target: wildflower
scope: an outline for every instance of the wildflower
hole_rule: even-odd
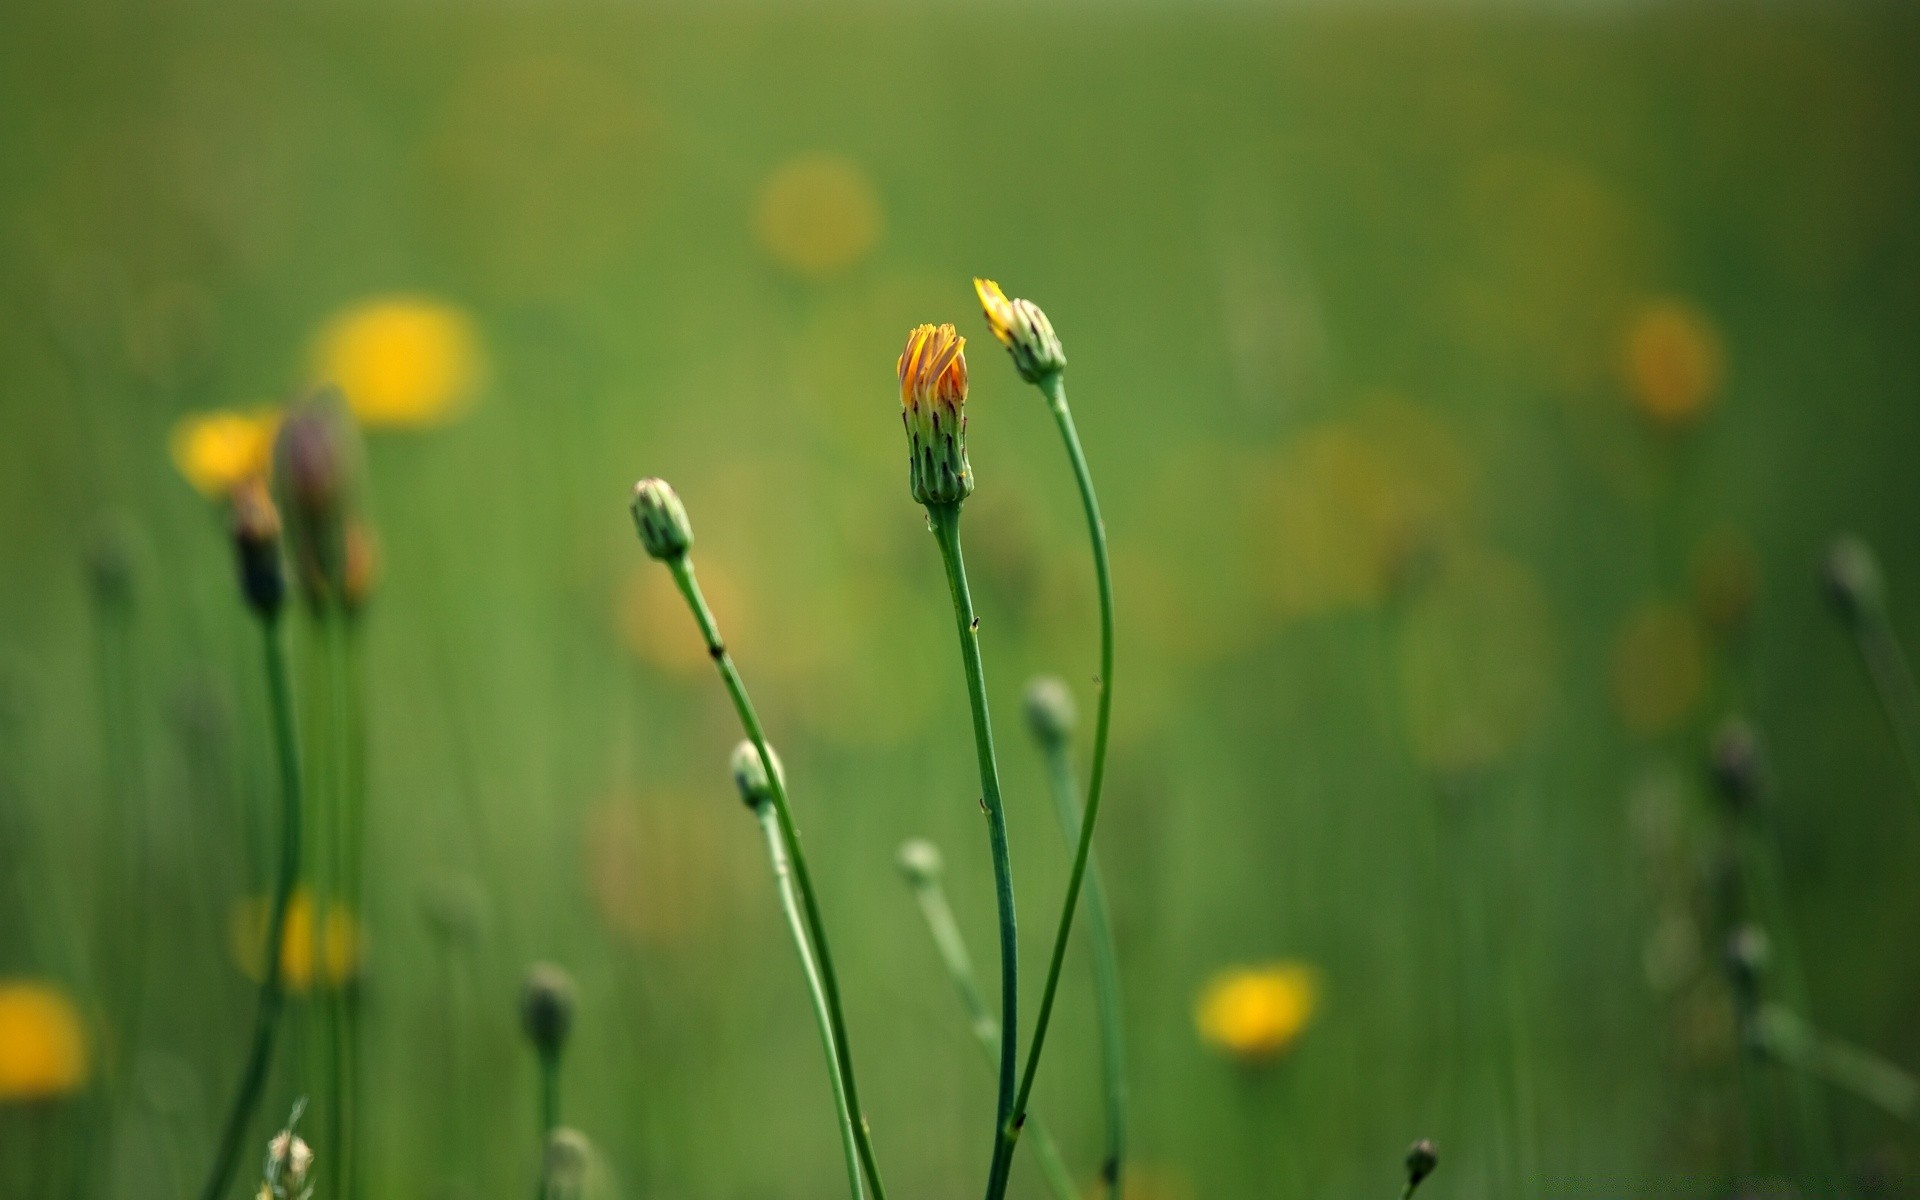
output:
[[[269,1157],[274,1164],[284,1170],[289,1184],[296,1187],[304,1183],[313,1161],[313,1152],[307,1143],[288,1129],[284,1129],[271,1140],[269,1147]]]
[[[1707,317],[1683,301],[1668,299],[1650,303],[1636,316],[1625,335],[1624,368],[1632,401],[1649,417],[1662,425],[1677,426],[1695,421],[1717,397],[1724,377],[1724,355],[1720,339]]]
[[[314,375],[340,387],[354,416],[367,428],[427,428],[457,417],[476,391],[482,371],[478,336],[470,319],[456,307],[419,296],[387,296],[364,301],[337,314],[322,327],[314,346]]]
[[[1077,711],[1070,691],[1064,681],[1052,676],[1043,676],[1030,681],[1024,692],[1023,705],[1029,727],[1035,739],[1045,748],[1056,749],[1065,745],[1070,739],[1077,721]]]
[[[558,1057],[570,1030],[574,1008],[574,983],[566,971],[552,964],[540,963],[530,968],[522,986],[521,1013],[523,1028],[529,1039],[543,1058]]]
[[[753,741],[744,738],[736,746],[731,757],[731,771],[742,801],[751,809],[756,810],[773,799],[773,787],[767,768]],[[778,755],[769,745],[773,775],[784,784],[784,771]]]
[[[924,505],[957,505],[973,492],[974,483],[966,452],[966,425],[965,410],[968,380],[964,340],[951,324],[919,326],[912,330],[897,365],[905,426],[910,444],[910,489],[914,499]]]
[[[89,1065],[83,1025],[76,1007],[65,993],[49,985],[30,981],[0,982],[0,1103],[50,1099],[76,1092],[87,1078]]]
[[[693,536],[686,511],[675,491],[666,481],[656,478],[645,478],[635,484],[630,507],[640,539],[649,556],[661,562],[668,562],[685,556],[693,544]]]
[[[310,1146],[293,1131],[305,1109],[306,1102],[304,1098],[296,1101],[285,1126],[270,1140],[262,1172],[263,1177],[255,1200],[308,1200],[314,1190],[308,1184],[315,1156]]]
[[[1296,962],[1279,962],[1257,967],[1231,969],[1215,976],[1203,989],[1196,1010],[1196,1024],[1203,1039],[1232,1056],[1246,1062],[1264,1062],[1287,1052],[1312,1019],[1318,1004],[1319,978],[1315,969]]]
[[[359,923],[344,906],[332,904],[317,907],[306,888],[298,888],[289,901],[281,942],[281,973],[283,986],[290,992],[299,993],[318,988],[343,988],[358,978],[364,953],[364,935]],[[253,897],[236,906],[230,925],[234,960],[246,976],[257,981],[265,973],[261,955],[270,916],[270,900],[266,897]]]
[[[223,498],[247,480],[266,476],[279,415],[269,408],[249,412],[222,410],[184,415],[173,426],[169,440],[169,451],[177,470],[195,490],[210,498]]]
[[[994,336],[1009,352],[1019,373],[1029,383],[1039,383],[1044,378],[1064,370],[1066,362],[1063,348],[1049,320],[1039,307],[1027,299],[1009,299],[995,281],[975,277],[974,286],[990,329]]]

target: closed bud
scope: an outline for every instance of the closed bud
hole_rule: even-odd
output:
[[[974,286],[990,329],[996,339],[1008,350],[1017,370],[1026,381],[1034,384],[1065,369],[1066,361],[1063,348],[1048,318],[1038,306],[1025,299],[1009,299],[994,281],[976,277]]]
[[[896,865],[908,883],[916,888],[930,885],[938,881],[944,870],[943,858],[937,847],[928,840],[916,838],[903,842],[896,854]]]
[[[965,405],[968,387],[965,341],[951,324],[919,326],[912,330],[897,363],[903,418],[910,449],[910,492],[915,501],[924,505],[957,505],[970,496],[975,485],[967,455]]]
[[[1761,993],[1761,988],[1771,957],[1771,946],[1768,936],[1760,926],[1749,922],[1736,927],[1728,937],[1725,949],[1725,966],[1736,997],[1745,1008],[1758,1004]]]
[[[773,786],[765,764],[754,742],[744,739],[735,746],[730,763],[732,775],[742,801],[751,809],[756,810],[773,799]],[[778,754],[769,747],[774,774],[784,787],[784,772]]]
[[[1716,732],[1710,752],[1711,768],[1714,780],[1726,804],[1736,814],[1750,812],[1756,806],[1762,792],[1765,778],[1765,762],[1758,740],[1751,726],[1739,718],[1729,718]]]
[[[337,389],[325,386],[289,408],[279,423],[273,450],[275,484],[287,522],[288,553],[307,599],[316,606],[337,600],[344,594],[347,566],[347,528],[360,469],[360,446],[352,420]]]
[[[574,984],[566,971],[552,964],[542,963],[530,968],[523,984],[521,1000],[522,1027],[542,1058],[553,1058],[560,1054],[571,1026],[574,1008]]]
[[[1077,723],[1077,709],[1071,693],[1064,681],[1055,676],[1042,676],[1029,681],[1024,693],[1023,706],[1029,728],[1035,738],[1043,747],[1051,750],[1065,746],[1072,736]]]
[[[241,591],[248,605],[261,617],[270,619],[277,616],[284,602],[285,582],[280,556],[281,525],[277,511],[263,483],[256,479],[236,487],[230,498],[231,525]]]
[[[673,488],[665,480],[649,477],[639,481],[633,488],[631,510],[641,542],[649,555],[662,562],[671,562],[684,556],[693,545],[693,534],[685,509]]]
[[[1414,1190],[1436,1169],[1438,1162],[1437,1148],[1432,1140],[1423,1138],[1415,1142],[1408,1151],[1405,1160],[1408,1180],[1405,1195],[1411,1196]]]
[[[1845,620],[1853,623],[1865,615],[1880,609],[1884,603],[1884,586],[1877,557],[1864,540],[1852,535],[1841,535],[1830,544],[1823,563],[1823,580],[1828,597]]]

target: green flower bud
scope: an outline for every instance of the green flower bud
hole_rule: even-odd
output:
[[[309,602],[317,606],[343,595],[347,570],[346,524],[353,511],[361,465],[361,448],[355,427],[338,390],[327,385],[289,407],[279,424],[274,443],[274,482],[287,523],[287,549],[298,582]]]
[[[949,505],[963,502],[973,491],[974,482],[967,456],[965,407],[968,379],[964,350],[965,342],[950,324],[938,326],[922,325],[912,330],[897,364],[905,426],[910,447],[910,490],[914,500],[924,505]]]
[[[1024,693],[1023,705],[1029,728],[1037,742],[1047,749],[1059,749],[1071,739],[1077,723],[1077,709],[1071,693],[1064,681],[1055,676],[1041,676],[1029,681]]]
[[[539,1054],[544,1058],[557,1057],[563,1047],[571,1026],[574,1009],[574,984],[567,972],[553,964],[539,963],[529,969],[522,987],[521,1012],[523,1028]]]
[[[944,869],[943,857],[936,846],[926,839],[915,838],[902,843],[896,855],[896,865],[909,884],[915,887],[927,886],[938,881]]]
[[[1415,1142],[1408,1151],[1405,1160],[1408,1181],[1405,1194],[1409,1196],[1436,1169],[1438,1161],[1437,1148],[1431,1140],[1423,1138]]]
[[[674,561],[685,555],[693,544],[693,534],[685,509],[673,488],[664,480],[650,477],[640,480],[633,488],[631,510],[641,542],[650,556],[662,562]]]
[[[748,808],[756,810],[773,799],[772,782],[755,744],[749,739],[743,739],[736,746],[731,756],[730,765],[733,778],[742,800]],[[783,787],[785,783],[784,771],[778,753],[768,746],[774,773]]]
[[[1877,557],[1864,540],[1852,535],[1842,535],[1830,545],[1824,562],[1823,573],[1826,590],[1830,599],[1842,616],[1850,622],[1859,620],[1863,615],[1880,609],[1884,603],[1884,586]]]
[[[1028,383],[1039,383],[1044,377],[1062,372],[1067,364],[1064,350],[1048,318],[1038,306],[1025,299],[1009,299],[994,281],[976,277],[974,286],[991,331],[995,337],[1009,352],[1019,373]]]

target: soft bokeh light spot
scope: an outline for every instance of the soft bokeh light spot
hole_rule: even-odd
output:
[[[639,661],[668,673],[688,679],[705,678],[713,669],[699,630],[669,572],[650,562],[639,562],[630,567],[621,584],[615,606],[615,622],[622,645]],[[711,555],[702,555],[698,568],[701,587],[730,643],[737,643],[752,617],[743,608],[741,594],[726,568]]]
[[[177,470],[195,490],[210,498],[223,498],[242,483],[267,474],[278,416],[270,409],[245,412],[226,410],[190,414],[177,420],[169,436],[169,452]]]
[[[79,1012],[67,994],[51,985],[33,981],[0,982],[0,1102],[44,1100],[72,1093],[86,1081],[89,1064],[85,1034]]]
[[[1645,305],[1633,317],[1624,336],[1623,365],[1631,399],[1650,418],[1663,425],[1683,425],[1698,419],[1720,395],[1725,367],[1721,338],[1708,316],[1693,306],[1678,299],[1664,298]]]
[[[1319,1005],[1320,981],[1316,969],[1298,962],[1278,962],[1270,964],[1225,970],[1206,982],[1195,1007],[1195,1023],[1203,1041],[1242,1062],[1257,1063],[1274,1060],[1292,1047],[1313,1018]]]
[[[296,889],[289,901],[281,941],[281,970],[283,987],[295,994],[317,988],[337,988],[358,977],[363,960],[365,937],[359,923],[343,905],[326,904],[319,913],[310,891],[303,887]],[[257,982],[264,975],[262,954],[271,918],[271,897],[255,896],[236,904],[229,924],[233,959],[244,975]]]
[[[1614,639],[1611,674],[1615,707],[1628,728],[1641,735],[1654,735],[1674,729],[1693,713],[1704,695],[1707,673],[1707,653],[1697,620],[1684,606],[1656,601],[1642,604],[1629,615]]]
[[[807,278],[824,279],[860,263],[875,248],[883,229],[882,203],[866,172],[854,161],[838,155],[811,153],[796,157],[779,166],[762,185],[754,213],[754,231],[763,249],[779,264]]]
[[[480,342],[471,318],[454,306],[423,296],[387,296],[364,301],[337,314],[325,324],[315,339],[314,370],[319,379],[339,386],[358,422],[370,428],[418,428],[440,424],[460,414],[474,396],[482,371]]]

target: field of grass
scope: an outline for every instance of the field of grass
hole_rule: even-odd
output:
[[[1098,621],[1079,500],[1046,409],[990,337],[969,282],[985,274],[1043,305],[1059,331],[1113,546],[1120,634],[1111,765],[1097,842],[1113,904],[1133,1083],[1128,1200],[1397,1196],[1408,1142],[1433,1137],[1443,1160],[1422,1198],[1915,1194],[1915,1125],[1750,1052],[1723,964],[1729,819],[1707,768],[1714,729],[1744,714],[1766,747],[1768,787],[1745,837],[1786,1000],[1811,1024],[1899,1069],[1920,1069],[1920,795],[1820,571],[1830,538],[1850,530],[1879,552],[1893,635],[1920,653],[1920,17],[1902,5],[1140,6],[64,3],[16,0],[0,18],[0,986],[51,985],[81,1014],[85,1063],[50,1095],[7,1094],[36,1032],[0,1021],[0,1198],[195,1195],[245,1054],[261,954],[240,911],[270,886],[278,796],[259,639],[235,588],[224,510],[180,478],[168,442],[188,414],[278,404],[340,368],[328,331],[383,297],[424,297],[472,338],[445,344],[465,404],[416,429],[367,428],[363,496],[382,566],[359,631],[366,713],[363,1194],[373,1199],[527,1196],[538,1174],[537,1071],[517,1011],[528,964],[560,963],[578,986],[561,1110],[595,1145],[609,1194],[665,1200],[844,1196],[847,1184],[818,1040],[756,828],[727,773],[739,726],[669,577],[636,543],[627,494],[640,475],[671,479],[691,513],[702,579],[782,757],[838,961],[864,1101],[894,1196],[961,1200],[985,1181],[995,1093],[893,857],[910,836],[938,843],[958,919],[991,991],[995,904],[969,718],[939,553],[908,490],[893,363],[910,326],[954,321],[971,352],[969,556],[1006,790],[1030,1013],[1070,862],[1019,709],[1027,678],[1057,672],[1092,714]],[[1089,957],[1076,941],[1034,1101],[1092,1196],[1103,1120]],[[1196,1029],[1200,993],[1224,969],[1273,961],[1311,967],[1318,1001],[1280,1053],[1237,1056]],[[251,1195],[266,1137],[314,1081],[323,1005],[299,990],[230,1195]],[[286,621],[305,735],[326,705],[326,640],[297,604]],[[1047,1194],[1023,1149],[1011,1194]],[[324,1200],[341,1195],[310,1114]]]

